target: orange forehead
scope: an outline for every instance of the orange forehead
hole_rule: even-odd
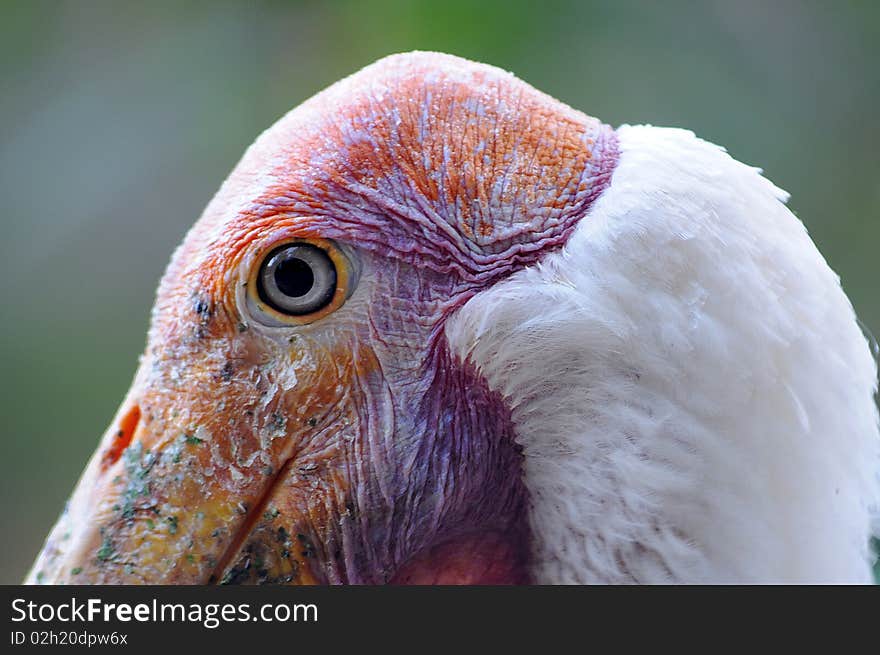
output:
[[[612,129],[553,99],[500,69],[441,54],[414,53],[386,58],[325,90],[282,118],[251,147],[189,235],[172,264],[176,273],[165,280],[176,285],[186,272],[198,276],[201,288],[224,290],[231,272],[257,243],[300,236],[335,239],[461,277],[469,281],[494,278],[533,258],[530,254],[562,244],[594,198],[607,186],[616,160],[616,138]]]

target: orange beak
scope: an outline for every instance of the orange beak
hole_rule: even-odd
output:
[[[309,391],[284,395],[281,382],[259,368],[268,368],[265,360],[249,360],[245,336],[205,346],[210,355],[180,367],[178,359],[152,347],[134,383],[34,567],[29,580],[60,583],[149,583],[164,584],[254,580],[310,583],[326,579],[320,568],[313,566],[318,555],[316,531],[322,524],[321,508],[304,501],[315,481],[344,496],[344,481],[322,480],[322,472],[341,458],[336,430],[327,424],[346,420],[334,412],[321,384],[302,385]],[[223,345],[236,352],[224,352],[218,371],[214,367]],[[179,355],[182,342],[164,352]],[[293,367],[294,352],[283,363]],[[309,373],[300,367],[297,373],[304,378]]]

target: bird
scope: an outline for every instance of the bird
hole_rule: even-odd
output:
[[[685,129],[635,125],[610,126],[564,104],[500,69],[442,53],[412,52],[385,57],[308,99],[257,138],[174,253],[159,285],[146,344],[134,380],[25,581],[37,584],[629,584],[870,583],[880,492],[876,362],[842,285],[786,202],[789,196],[753,168]]]

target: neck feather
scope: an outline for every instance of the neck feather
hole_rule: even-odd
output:
[[[452,352],[471,362],[511,406],[517,437],[524,449],[533,546],[533,575],[538,582],[866,582],[870,580],[870,512],[877,507],[880,454],[876,404],[876,368],[849,301],[799,221],[784,206],[785,194],[752,170],[687,131],[626,126],[619,130],[621,156],[610,187],[596,202],[563,249],[471,299],[446,325]]]

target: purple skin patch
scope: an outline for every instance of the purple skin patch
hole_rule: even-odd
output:
[[[443,55],[419,53],[389,57],[334,85],[291,112],[256,141],[178,249],[160,285],[146,354],[127,403],[138,403],[142,418],[132,442],[152,449],[148,478],[155,513],[169,506],[189,508],[173,534],[145,544],[140,515],[101,517],[79,541],[90,546],[106,542],[131,561],[150,561],[133,572],[112,559],[95,562],[86,549],[67,553],[46,571],[82,567],[81,582],[488,583],[529,582],[528,498],[509,408],[469,363],[453,359],[444,335],[445,320],[470,298],[563,245],[610,180],[618,157],[615,131],[494,68]],[[348,301],[305,325],[264,329],[242,305],[241,270],[254,269],[268,252],[289,240],[327,240],[349,253],[354,265]],[[119,466],[100,471],[91,466],[71,505],[113,501],[105,479],[117,475],[123,487],[129,474]],[[209,447],[165,458],[175,437],[196,422],[212,440]],[[199,558],[182,560],[186,548],[197,548]]]

